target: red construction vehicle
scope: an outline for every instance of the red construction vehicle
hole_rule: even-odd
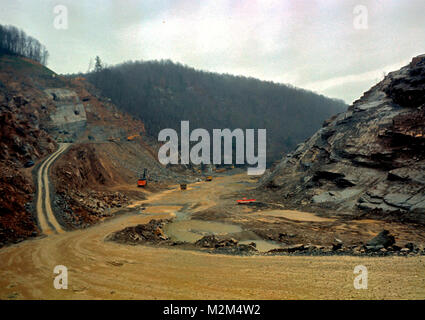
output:
[[[137,184],[138,187],[146,187],[147,185],[147,170],[145,167],[144,171],[143,176],[138,179]]]
[[[237,200],[237,202],[239,205],[242,204],[248,204],[255,203],[256,201],[256,199],[247,199],[246,197],[242,197],[244,198]]]

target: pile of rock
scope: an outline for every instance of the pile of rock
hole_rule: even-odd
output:
[[[128,244],[155,243],[168,242],[169,238],[164,234],[163,229],[164,225],[170,221],[168,220],[152,220],[146,224],[142,224],[132,227],[128,227],[120,231],[114,233],[108,236],[107,240]]]
[[[252,253],[257,252],[256,243],[244,244],[240,244],[239,241],[233,238],[225,237],[219,237],[215,235],[207,235],[195,242],[195,246],[198,247],[212,249],[221,253],[238,254],[248,254]]]
[[[307,244],[299,244],[273,249],[267,252],[267,254],[283,254],[326,255],[365,255],[372,256],[395,255],[399,255],[403,256],[410,255],[425,255],[425,248],[414,244],[415,243],[408,243],[401,247],[395,244],[395,240],[394,236],[390,234],[388,230],[383,230],[375,237],[370,240],[365,244],[346,246],[343,244],[341,240],[336,239],[335,243],[330,246],[326,246]]]
[[[123,207],[129,204],[129,200],[127,196],[121,193],[117,192],[108,192],[90,191],[85,193],[83,192],[76,192],[73,196],[74,200],[76,200],[78,204],[92,214],[103,217],[112,215],[109,209],[119,208]]]

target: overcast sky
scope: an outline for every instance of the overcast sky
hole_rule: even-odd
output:
[[[11,24],[23,29],[26,33],[35,37],[47,47],[50,53],[49,67],[58,73],[87,72],[90,59],[98,55],[109,65],[131,60],[170,59],[199,69],[248,76],[290,84],[342,99],[349,103],[358,98],[372,85],[382,78],[384,72],[392,71],[409,62],[413,56],[425,53],[425,0],[375,0],[371,1],[333,0],[199,0],[19,0],[1,0],[0,24]],[[68,29],[55,29],[54,24],[56,15],[53,8],[58,5],[64,5],[68,11]],[[365,28],[364,9],[367,8],[367,28]],[[357,5],[363,5],[360,12],[355,10]]]

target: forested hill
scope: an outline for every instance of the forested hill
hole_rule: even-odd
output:
[[[285,85],[262,81],[252,78],[199,71],[170,61],[151,61],[149,62],[130,62],[104,69],[97,62],[96,70],[85,76],[100,89],[103,95],[109,97],[118,107],[144,120],[148,133],[156,136],[163,128],[172,128],[179,130],[181,120],[189,120],[191,129],[200,128],[211,130],[215,128],[243,128],[267,128],[268,158],[269,163],[279,158],[283,152],[288,152],[320,128],[324,120],[334,114],[347,110],[344,102],[332,99],[304,90]]]
[[[40,63],[46,65],[49,54],[45,46],[41,44],[38,40],[28,35],[23,31],[14,26],[6,25],[8,26],[0,25],[0,55],[11,55],[16,56],[25,57]]]

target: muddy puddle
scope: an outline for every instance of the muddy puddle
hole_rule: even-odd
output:
[[[272,241],[264,240],[254,233],[250,231],[245,230],[239,225],[222,222],[208,221],[191,219],[192,210],[198,207],[192,204],[186,204],[182,205],[176,204],[157,204],[146,208],[143,211],[144,214],[153,215],[164,213],[170,213],[175,217],[173,221],[164,226],[163,231],[172,241],[179,242],[195,243],[197,241],[206,236],[213,235],[220,237],[227,237],[236,239],[241,244],[250,244],[254,242],[259,252],[266,252],[272,249],[281,248],[280,244]]]
[[[165,234],[173,240],[176,241],[195,242],[203,237],[208,235],[225,236],[229,234],[237,233],[242,231],[242,228],[236,225],[229,224],[217,222],[204,221],[200,220],[182,220],[169,223],[164,229]]]
[[[243,230],[240,226],[232,224],[228,224],[220,222],[216,222],[197,220],[181,220],[179,221],[175,221],[170,223],[164,227],[164,232],[171,240],[185,242],[194,243],[204,237],[210,235],[225,237],[230,237],[238,240],[240,244],[248,244],[255,243],[256,247],[259,252],[266,252],[272,249],[281,248],[280,244],[262,239],[252,232]]]

